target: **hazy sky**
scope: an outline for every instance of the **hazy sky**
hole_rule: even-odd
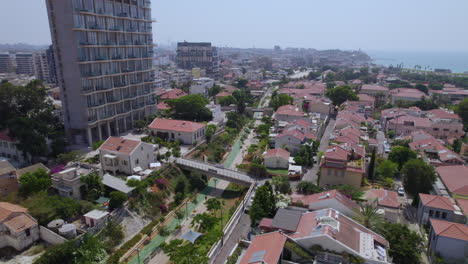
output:
[[[376,50],[468,51],[468,0],[462,0],[282,0],[152,0],[152,15],[158,22],[153,26],[156,43],[165,45],[179,41],[210,41],[219,46],[244,47],[265,47],[270,48],[274,45],[323,49],[330,48]],[[45,0],[0,0],[0,9],[2,13],[0,20],[0,43],[16,43],[47,44],[51,43],[45,4]]]

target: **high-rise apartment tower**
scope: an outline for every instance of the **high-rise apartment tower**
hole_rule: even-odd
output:
[[[156,98],[154,84],[154,71],[152,66],[153,46],[151,10],[151,0],[46,0],[57,71],[57,83],[61,90],[62,107],[67,135],[73,144],[84,144],[106,139],[109,136],[118,135],[133,128],[135,122],[156,113]]]

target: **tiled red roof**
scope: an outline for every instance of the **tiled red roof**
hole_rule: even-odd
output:
[[[302,142],[305,138],[305,135],[303,133],[296,129],[292,129],[294,130],[288,130],[282,131],[284,132],[280,134],[276,137],[278,138],[286,136],[290,136],[295,138]]]
[[[169,105],[165,102],[162,102],[157,104],[157,109],[160,110],[165,110],[170,109]]]
[[[433,114],[432,115],[438,118],[445,119],[454,119],[459,120],[461,119],[460,116],[454,113],[451,113],[447,111],[440,109],[435,109],[427,111]]]
[[[181,90],[176,88],[168,91],[162,94],[161,93],[160,99],[166,100],[169,99],[174,99],[182,97],[187,95],[188,94]]]
[[[430,219],[431,225],[435,233],[439,236],[440,236],[457,239],[465,241],[468,241],[468,226],[462,224],[451,222],[434,219]]]
[[[4,222],[3,224],[11,230],[16,233],[22,232],[23,231],[36,225],[37,225],[37,221],[33,218],[27,214],[23,213],[10,219]]]
[[[391,90],[392,97],[393,96],[400,97],[419,98],[423,97],[427,97],[427,95],[423,92],[420,91],[420,90],[408,88],[396,88],[398,89]]]
[[[436,168],[436,170],[447,188],[450,192],[462,195],[468,195],[468,168],[464,165],[458,165],[454,166],[440,166]]]
[[[138,147],[138,146],[141,142],[139,141],[131,140],[118,137],[109,137],[100,147],[99,149],[110,151],[120,152],[121,153],[128,154],[132,153],[134,149]]]
[[[452,211],[455,210],[453,203],[448,197],[439,196],[420,193],[419,196],[422,203],[425,206],[442,209],[448,210]]]
[[[268,150],[264,156],[264,158],[273,157],[279,157],[283,158],[287,160],[289,160],[290,154],[289,152],[285,150],[280,148],[275,148],[277,149],[272,149]]]
[[[367,191],[366,190],[365,198],[369,200],[376,199],[377,199],[379,205],[381,206],[394,208],[398,208],[400,207],[400,203],[398,200],[398,196],[396,192],[386,190],[382,189],[372,189]]]
[[[338,191],[339,190],[333,189],[335,190],[331,190],[323,192],[310,195],[300,195],[302,194],[293,193],[293,194],[289,196],[291,197],[293,202],[301,202],[305,205],[310,205],[321,201],[328,200],[335,200],[342,204],[351,210],[358,209],[360,208],[358,204],[351,199],[346,196]]]
[[[465,215],[468,216],[468,199],[466,199],[458,198],[460,199],[456,199],[456,201],[458,205]]]
[[[270,264],[275,264],[280,260],[287,237],[280,232],[274,232],[256,236],[255,237],[242,258],[239,264],[257,264],[261,263]],[[262,256],[260,261],[252,262],[252,258],[258,251]]]
[[[215,97],[225,97],[230,96],[233,94],[229,92],[222,92],[218,93]]]
[[[26,208],[10,203],[6,202],[0,202],[0,221],[2,221],[7,218],[14,213],[24,213],[28,211]]]
[[[319,138],[314,134],[309,132],[307,132],[303,135],[305,135],[305,138],[310,139],[314,141],[315,141]]]
[[[362,86],[361,91],[387,91],[390,90],[386,87],[377,85],[375,85],[366,84]]]
[[[358,94],[359,100],[359,101],[374,102],[375,102],[376,98],[375,100],[375,97],[365,94]]]
[[[161,118],[157,118],[153,120],[153,121],[149,126],[150,129],[163,130],[171,131],[184,132],[189,132],[191,133],[197,131],[206,126],[203,124],[197,123],[189,121],[179,120],[165,119]]]
[[[292,105],[286,105],[279,107],[277,111],[276,112],[277,115],[282,115],[299,116],[305,116],[304,112],[298,110],[296,106]]]
[[[336,160],[347,161],[350,154],[351,153],[347,150],[343,148],[338,145],[329,147],[328,148],[325,152],[325,158],[328,159],[332,159]]]
[[[431,127],[432,123],[430,119],[428,118],[417,117],[406,115],[404,115],[397,118],[395,118],[389,121],[392,125],[403,125],[403,126],[408,123],[414,123],[414,126],[417,127],[427,128]]]
[[[260,227],[262,227],[271,228],[272,226],[273,219],[271,218],[264,218],[260,221],[259,226]]]
[[[13,138],[9,136],[9,130],[7,129],[3,129],[5,130],[0,131],[0,140],[5,141],[12,142],[16,142],[16,139]]]
[[[292,238],[299,239],[314,236],[326,235],[354,250],[356,252],[360,252],[361,233],[365,233],[370,235],[377,241],[385,247],[389,247],[389,243],[383,237],[372,231],[360,225],[353,220],[341,214],[336,220],[337,211],[332,209],[326,209],[318,211],[304,213],[301,218],[295,233],[291,235]],[[333,219],[337,221],[338,225],[337,230],[334,230],[331,226],[323,224],[319,230],[315,228],[320,225],[319,218],[319,212],[323,215],[320,217],[328,216],[328,219]]]

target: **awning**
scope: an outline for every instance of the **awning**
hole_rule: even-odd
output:
[[[187,240],[193,244],[196,240],[196,239],[202,235],[202,233],[199,233],[192,230],[189,230],[188,232],[184,234],[181,238],[185,240]]]

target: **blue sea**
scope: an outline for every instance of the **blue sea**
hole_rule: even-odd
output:
[[[404,68],[413,68],[417,65],[421,66],[421,69],[433,70],[434,69],[449,69],[453,72],[460,73],[468,72],[468,52],[443,52],[401,51],[365,51],[374,61],[375,64],[387,66],[393,65],[394,66],[402,64]]]

